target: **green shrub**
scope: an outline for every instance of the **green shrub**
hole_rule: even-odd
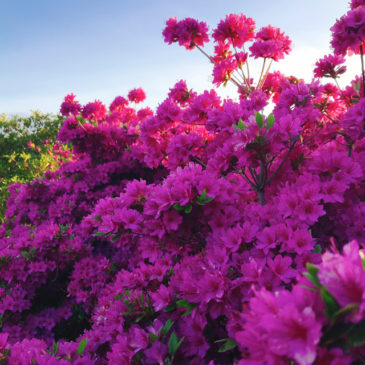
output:
[[[62,117],[49,114],[44,114],[37,111],[32,111],[30,116],[25,117],[15,116],[9,117],[4,114],[0,115],[0,222],[4,220],[4,214],[9,193],[8,188],[12,183],[17,182],[24,183],[42,177],[47,170],[53,170],[57,168],[61,162],[68,158],[67,146],[56,145],[57,135],[63,121]]]

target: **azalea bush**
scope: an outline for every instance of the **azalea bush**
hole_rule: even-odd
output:
[[[208,55],[202,47],[209,41],[207,24],[193,19],[169,19],[163,33],[167,44],[176,42],[190,50],[196,48],[203,52],[213,65],[214,84],[235,83],[240,101],[221,99],[214,90],[197,93],[180,80],[155,111],[137,106],[146,96],[141,88],[132,89],[127,97],[117,96],[108,109],[99,99],[82,106],[73,94],[67,95],[61,106],[64,123],[58,135],[59,142],[71,144],[75,158],[34,182],[11,185],[6,220],[0,231],[0,308],[2,332],[0,336],[0,362],[12,364],[301,364],[358,364],[365,359],[365,251],[364,190],[365,132],[364,69],[359,61],[359,75],[346,89],[340,89],[335,81],[347,70],[343,64],[348,48],[362,60],[365,24],[365,3],[352,0],[351,9],[332,28],[334,54],[317,61],[311,84],[270,70],[271,64],[290,52],[290,39],[276,27],[268,26],[256,31],[254,20],[244,15],[229,15],[211,32],[215,45],[215,55]],[[248,63],[262,58],[262,72],[253,80]]]
[[[0,115],[0,222],[4,220],[4,215],[6,208],[6,202],[9,196],[8,187],[15,182],[22,183],[28,182],[38,178],[43,177],[45,171],[50,170],[55,170],[64,161],[70,158],[70,152],[67,147],[56,143],[57,135],[63,121],[62,118],[54,117],[48,114],[43,114],[39,112],[33,112],[27,117],[13,116],[9,118],[5,115]]]

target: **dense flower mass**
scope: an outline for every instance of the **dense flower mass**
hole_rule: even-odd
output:
[[[335,54],[340,55],[345,55],[347,51],[350,51],[359,54],[361,45],[364,49],[365,35],[365,5],[362,5],[355,7],[355,1],[351,10],[340,18],[331,29],[332,33],[332,39],[331,44],[334,50]]]
[[[351,0],[350,5],[350,6],[352,10],[360,6],[364,6],[365,5],[365,1],[363,0]]]
[[[322,84],[317,79],[310,83],[263,68],[259,81],[255,84],[243,70],[249,55],[233,49],[254,38],[254,21],[242,15],[230,15],[220,22],[213,34],[216,44],[214,57],[214,83],[236,82],[240,100],[221,99],[213,89],[197,94],[182,80],[177,82],[156,110],[136,107],[146,96],[141,88],[131,90],[127,97],[117,96],[108,109],[98,100],[80,107],[71,93],[61,106],[65,118],[57,139],[72,146],[74,159],[64,162],[57,170],[27,184],[16,183],[11,186],[5,221],[0,227],[0,363],[37,365],[62,364],[162,364],[236,365],[257,364],[355,364],[365,356],[365,220],[365,108],[360,77],[344,91],[332,83]],[[188,49],[203,45],[207,38],[207,25],[189,18],[180,22],[170,17],[163,33],[168,43],[178,42]],[[290,40],[277,28],[269,26],[258,31],[251,50],[256,56],[277,60],[290,50]],[[336,78],[343,73],[343,57],[327,56],[316,65],[315,75]],[[242,78],[236,78],[235,71],[241,72]],[[272,113],[263,112],[272,106]]]

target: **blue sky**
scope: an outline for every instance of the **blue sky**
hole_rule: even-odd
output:
[[[288,74],[295,74],[306,79],[311,78],[311,71],[316,60],[329,52],[330,28],[339,17],[347,11],[347,2],[342,0],[227,0],[223,1],[193,0],[178,1],[166,0],[70,0],[55,1],[51,0],[0,0],[0,13],[2,17],[0,24],[0,113],[15,114],[25,114],[32,110],[57,113],[64,95],[71,92],[75,93],[82,104],[99,98],[108,105],[116,95],[126,95],[129,90],[135,87],[143,87],[147,95],[146,105],[157,106],[166,96],[170,87],[178,80],[185,79],[189,86],[201,91],[211,86],[211,64],[197,51],[188,51],[174,44],[170,46],[163,42],[162,32],[166,20],[172,15],[178,18],[191,17],[207,22],[211,30],[228,13],[242,13],[255,19],[258,28],[269,24],[280,27],[293,40],[293,53],[275,67]],[[229,88],[218,91],[225,97],[234,93],[234,89]],[[351,67],[356,67],[356,62],[352,60]]]

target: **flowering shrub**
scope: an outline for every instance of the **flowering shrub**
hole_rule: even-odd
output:
[[[269,72],[270,63],[289,53],[290,41],[277,27],[265,27],[255,34],[255,22],[243,15],[228,15],[213,32],[215,55],[209,57],[217,83],[232,81],[237,85],[241,101],[221,100],[213,89],[198,95],[180,80],[155,111],[134,106],[145,98],[143,90],[134,88],[127,97],[117,96],[108,109],[98,100],[82,106],[69,94],[60,108],[65,119],[58,136],[60,142],[72,144],[75,158],[40,180],[12,186],[6,218],[0,232],[0,308],[2,331],[0,338],[0,361],[11,364],[289,364],[350,364],[365,357],[364,321],[365,285],[364,159],[365,151],[364,127],[365,115],[361,78],[342,91],[334,83],[322,84],[316,79],[309,84],[291,77]],[[190,18],[180,21],[170,18],[163,33],[167,43],[177,42],[189,50],[202,48],[209,40],[207,24]],[[343,73],[341,57],[328,57],[316,65],[315,76],[337,78]],[[244,67],[251,57],[264,59],[261,76],[255,84]],[[364,5],[352,1],[352,7],[365,12]],[[240,48],[251,40],[250,55]],[[271,114],[264,110],[270,100],[274,106]]]

